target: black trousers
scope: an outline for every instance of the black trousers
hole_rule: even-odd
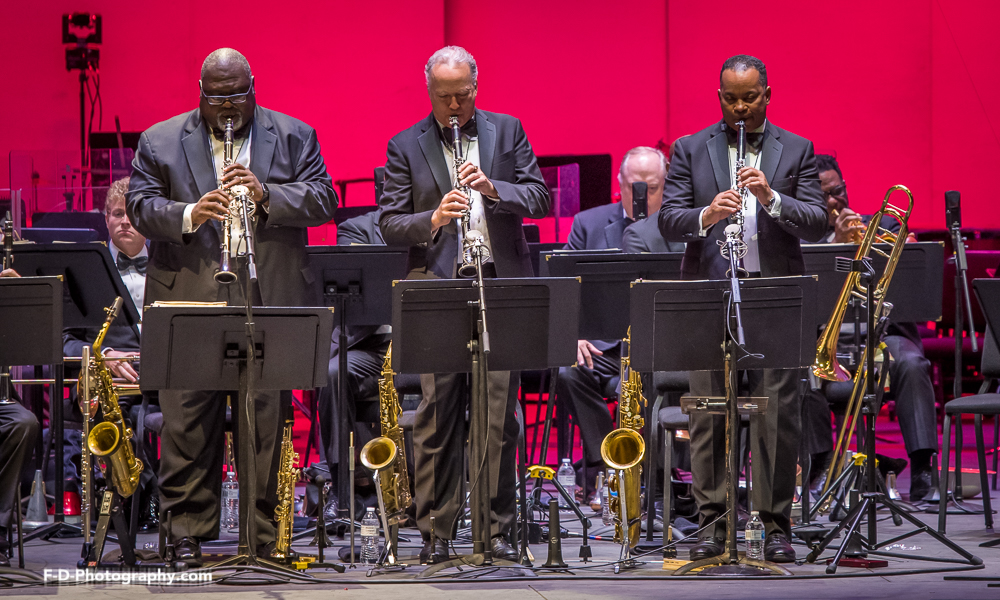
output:
[[[573,416],[580,429],[586,463],[590,466],[603,464],[600,448],[605,436],[613,430],[613,422],[606,399],[609,394],[614,394],[620,374],[621,364],[621,349],[618,344],[604,351],[602,355],[593,357],[593,368],[589,368],[584,365],[560,368],[556,388],[558,398],[563,402]]]
[[[464,486],[465,443],[467,438],[466,416],[470,395],[466,374],[421,374],[423,398],[415,414],[414,434],[416,513],[418,526],[425,540],[430,538],[430,517],[435,517],[435,536],[441,539],[454,539],[457,520],[465,501]],[[520,373],[503,371],[488,373],[488,440],[490,493],[491,537],[507,533],[516,518],[516,456],[519,428],[515,415]],[[469,478],[473,485],[479,480],[480,465],[469,464]]]
[[[750,421],[750,442],[752,473],[752,502],[765,526],[766,534],[783,533],[790,539],[790,511],[794,493],[801,424],[798,385],[803,374],[801,370],[767,370],[747,371],[749,395],[769,397],[765,413],[753,415]],[[700,526],[704,527],[726,512],[726,475],[728,468],[725,441],[725,416],[700,413],[691,414],[690,427],[693,492],[699,508]],[[723,371],[690,372],[691,395],[696,396],[722,396],[725,392]],[[723,518],[699,535],[724,538],[727,521]]]
[[[0,405],[0,528],[7,528],[13,521],[13,509],[16,503],[25,465],[32,453],[41,428],[33,414],[18,403]],[[6,535],[5,537],[1,544],[6,544]]]

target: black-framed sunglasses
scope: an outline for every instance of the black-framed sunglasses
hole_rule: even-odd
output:
[[[842,199],[846,198],[846,183],[842,184],[829,190],[823,192],[825,199],[829,199],[833,198]]]
[[[242,104],[246,102],[250,94],[253,93],[254,87],[254,80],[252,77],[249,89],[244,93],[222,96],[211,96],[205,94],[201,81],[199,81],[199,87],[201,92],[201,96],[206,99],[209,105],[214,106],[220,106],[228,102],[232,104]]]

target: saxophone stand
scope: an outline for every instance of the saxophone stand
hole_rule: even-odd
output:
[[[319,492],[319,509],[317,519],[315,535],[313,540],[309,545],[316,545],[318,553],[316,561],[307,563],[307,568],[331,568],[335,570],[339,573],[343,573],[347,570],[344,565],[325,562],[325,549],[332,545],[327,533],[325,521],[326,487],[326,480],[321,475],[315,479]]]
[[[381,470],[374,470],[373,475],[375,483],[380,519],[385,538],[384,546],[375,565],[367,571],[366,576],[371,577],[377,574],[402,571],[409,565],[398,562],[398,516],[388,520],[386,514],[382,488],[380,480],[383,474]]]
[[[865,558],[870,554],[904,559],[962,563],[980,566],[983,561],[965,550],[940,533],[914,517],[877,487],[875,457],[875,423],[881,405],[884,375],[876,385],[874,350],[866,353],[868,378],[862,408],[865,429],[864,488],[852,492],[854,501],[849,514],[807,555],[806,560],[811,563],[815,562],[826,547],[844,531],[844,540],[826,567],[826,574],[834,574],[848,552],[861,558],[851,560],[850,566],[868,568],[887,565],[887,561]],[[921,556],[881,551],[877,550],[901,541],[920,533],[926,533],[960,556],[965,560]],[[880,505],[890,510],[892,514],[908,521],[915,529],[882,542],[878,541],[877,511]],[[875,307],[874,291],[877,280],[869,258],[858,260],[838,260],[838,265],[850,263],[851,270],[861,273],[861,280],[867,288],[867,307]],[[867,348],[874,349],[880,340],[888,317],[881,314],[877,330],[874,311],[869,309],[867,319]],[[862,520],[867,517],[867,536],[862,536],[860,529]],[[885,364],[883,371],[889,370]]]

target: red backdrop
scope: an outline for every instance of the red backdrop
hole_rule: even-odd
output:
[[[779,125],[814,140],[817,150],[836,152],[849,182],[853,206],[871,211],[891,184],[904,183],[915,192],[914,227],[943,227],[943,191],[961,189],[967,225],[1000,228],[1000,215],[989,209],[994,166],[1000,162],[1000,119],[984,107],[1000,93],[1000,80],[990,75],[997,55],[989,25],[1000,19],[1000,4],[986,0],[895,0],[830,4],[760,0],[749,14],[745,3],[723,0],[711,3],[643,0],[598,1],[446,0],[281,3],[244,0],[239,16],[194,0],[137,3],[120,0],[30,2],[5,2],[0,8],[8,52],[3,68],[4,93],[0,94],[0,187],[9,183],[8,154],[12,151],[59,150],[69,160],[78,160],[78,85],[76,74],[65,72],[59,26],[62,13],[86,10],[104,15],[104,40],[101,63],[104,130],[113,130],[113,115],[120,115],[124,130],[138,130],[196,106],[198,69],[205,54],[220,46],[234,46],[247,54],[256,76],[259,103],[303,119],[316,128],[333,179],[367,177],[383,160],[387,138],[429,113],[422,70],[426,57],[447,42],[466,46],[480,61],[480,107],[520,116],[538,154],[611,152],[616,164],[628,148],[697,131],[719,118],[716,91],[720,64],[738,51],[756,55],[767,63],[774,94],[769,117]],[[348,204],[371,204],[374,197],[368,184],[349,187]],[[314,242],[332,241],[321,228],[312,237]]]

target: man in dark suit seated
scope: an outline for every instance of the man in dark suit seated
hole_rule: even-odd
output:
[[[477,109],[478,69],[475,59],[464,48],[449,46],[435,52],[424,66],[432,113],[391,139],[388,145],[380,229],[388,245],[409,246],[408,278],[455,278],[462,251],[457,220],[468,209],[471,229],[481,232],[492,259],[483,266],[484,277],[531,277],[533,273],[528,246],[522,230],[522,218],[542,218],[549,213],[550,198],[534,154],[521,123],[512,116]],[[424,542],[421,563],[448,559],[447,540],[454,540],[464,498],[463,490],[464,420],[469,393],[465,374],[421,374],[423,398],[415,416],[414,433],[416,517]],[[490,371],[488,378],[489,414],[489,474],[491,506],[490,531],[494,558],[517,559],[506,537],[515,519],[515,456],[519,427],[515,417],[520,373]],[[455,169],[450,117],[458,118],[464,162]],[[430,537],[432,515],[435,519],[435,541]]]
[[[663,153],[654,148],[639,146],[628,151],[623,158],[618,175],[622,201],[585,210],[575,216],[566,250],[587,250],[622,248],[631,238],[634,251],[655,246],[657,251],[683,251],[684,243],[664,242],[656,224],[656,218],[633,221],[632,184],[639,181],[647,184],[647,215],[656,215],[660,209],[668,163]],[[580,428],[588,476],[583,482],[583,469],[578,469],[578,485],[581,492],[580,501],[589,500],[594,488],[594,478],[603,464],[600,447],[605,436],[613,430],[613,422],[605,398],[615,393],[620,374],[621,362],[620,340],[579,340],[577,367],[560,367],[557,383],[557,395],[564,402]],[[638,226],[651,224],[658,243],[645,230],[633,230]]]
[[[899,423],[910,465],[910,500],[915,502],[924,498],[931,492],[931,459],[937,448],[937,431],[934,390],[930,375],[930,363],[924,355],[922,343],[916,323],[897,323],[890,321],[883,339],[893,359],[889,368],[890,393],[895,401]],[[856,241],[864,232],[864,227],[869,225],[871,215],[859,215],[850,209],[846,184],[837,160],[832,156],[820,154],[816,156],[822,190],[826,199],[829,214],[828,231],[822,242],[845,243]],[[829,411],[820,411],[815,415],[819,418],[808,430],[822,433],[814,450],[832,450],[830,435]],[[881,227],[893,232],[899,231],[899,221],[885,215],[880,223]],[[842,344],[848,338],[853,341],[853,323],[845,323],[841,332]],[[892,467],[897,473],[906,465],[901,459],[900,464]],[[880,460],[888,465],[891,460]]]
[[[24,467],[35,447],[40,428],[35,415],[16,401],[0,405],[0,567],[9,567],[11,550],[8,541],[10,535],[9,528],[16,527],[15,520],[19,516],[12,511],[21,509],[17,505]],[[11,268],[0,271],[0,277],[19,277],[18,273]]]
[[[381,374],[382,365],[391,339],[391,329],[389,325],[376,326],[357,326],[348,328],[348,341],[347,360],[348,364],[347,387],[348,398],[344,404],[345,414],[340,414],[340,405],[337,398],[339,365],[339,326],[334,328],[327,386],[320,391],[318,402],[322,446],[330,473],[331,489],[325,509],[327,516],[338,518],[337,509],[343,506],[337,495],[340,421],[347,418],[349,431],[355,431],[355,447],[360,448],[381,432],[374,432],[356,422],[356,402],[361,399],[378,395],[378,380]],[[382,211],[377,210],[346,220],[337,227],[337,245],[386,245],[378,228],[378,220]],[[364,502],[356,506],[363,511]]]
[[[301,121],[257,105],[251,68],[243,54],[225,47],[208,55],[201,68],[199,108],[152,126],[141,135],[127,199],[127,213],[135,228],[150,240],[145,302],[176,301],[225,302],[232,306],[319,306],[319,290],[306,253],[307,228],[327,223],[333,216],[338,202],[313,128]],[[172,533],[178,560],[193,566],[201,565],[201,542],[218,538],[227,395],[237,398],[234,392],[166,391],[158,395],[163,416],[159,481],[162,514],[172,511]],[[291,393],[255,390],[256,439],[248,441],[256,450],[257,507],[253,507],[258,539],[249,541],[260,556],[272,556],[275,536],[274,511],[277,504],[277,471],[281,445],[275,441],[291,402]],[[255,211],[252,221],[258,279],[257,286],[249,285],[246,257],[239,253],[245,238],[237,220],[233,220],[230,260],[238,282],[224,286],[214,279],[221,262],[220,244],[230,203],[229,192],[236,185],[245,186]],[[233,127],[233,164],[224,166],[224,129],[229,118]],[[238,422],[241,402],[234,402],[234,422]]]
[[[723,241],[730,217],[740,210],[743,217],[742,239],[748,249],[740,264],[750,277],[772,277],[804,274],[804,265],[799,240],[818,241],[825,232],[827,216],[816,168],[812,142],[773,125],[765,116],[772,95],[763,61],[740,54],[727,60],[722,67],[718,94],[723,120],[676,143],[659,218],[660,231],[668,241],[687,241],[682,267],[683,279],[726,279],[730,261],[721,255],[719,242]],[[804,375],[801,369],[746,371],[751,395],[769,397],[765,413],[751,417],[752,499],[766,530],[764,557],[771,562],[792,562],[796,555],[790,543],[790,512],[795,486],[800,429],[799,379]],[[725,417],[698,412],[691,415],[690,427],[693,491],[699,507],[700,525],[705,528],[689,555],[693,561],[724,553],[726,495]],[[721,396],[725,390],[722,370],[690,373],[691,393],[698,396]],[[736,171],[736,127],[742,120],[748,133],[746,164]]]

